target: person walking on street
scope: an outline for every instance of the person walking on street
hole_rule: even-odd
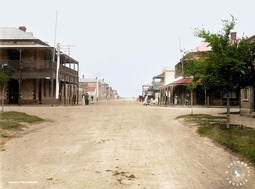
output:
[[[144,100],[143,105],[146,105],[147,107],[148,103],[148,96],[147,94]]]
[[[89,96],[87,92],[85,95],[85,105],[89,105]]]
[[[85,94],[82,94],[82,104],[84,107],[85,103]]]
[[[164,97],[164,103],[166,107],[168,104],[168,96],[166,94]]]
[[[185,105],[187,105],[188,106],[190,101],[190,97],[188,93],[185,100]]]

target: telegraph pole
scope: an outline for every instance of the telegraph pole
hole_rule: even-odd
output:
[[[181,58],[180,60],[182,68],[182,78],[184,75],[184,68],[183,55],[183,50],[181,48],[181,40],[179,36],[179,47]]]
[[[96,77],[96,99],[98,103],[99,99],[99,91],[100,93],[99,88],[99,81],[97,80],[99,80],[98,76],[102,74],[100,73],[96,73],[94,74]]]
[[[57,47],[57,61],[56,76],[56,100],[59,100],[59,74],[60,60],[60,45],[58,42]]]

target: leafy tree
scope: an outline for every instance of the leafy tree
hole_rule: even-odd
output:
[[[227,97],[227,128],[229,128],[230,116],[230,107],[229,103],[230,97],[230,92],[240,90],[241,87],[247,85],[248,79],[254,77],[254,73],[252,73],[251,64],[252,66],[254,61],[255,55],[255,49],[254,45],[249,41],[247,37],[243,37],[237,40],[232,40],[230,37],[231,32],[236,24],[234,17],[232,16],[232,21],[223,20],[223,29],[218,33],[212,33],[203,29],[200,30],[198,29],[195,30],[195,36],[201,38],[211,46],[211,51],[200,53],[199,58],[195,57],[190,57],[186,64],[185,71],[186,75],[194,77],[194,82],[201,78],[201,85],[207,89],[211,87],[216,87],[222,91]],[[249,83],[252,83],[250,79]]]
[[[4,112],[4,97],[6,90],[7,85],[9,80],[14,73],[14,69],[10,67],[3,65],[0,68],[0,86],[2,89],[2,112]]]

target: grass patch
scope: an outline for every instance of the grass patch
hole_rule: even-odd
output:
[[[239,154],[253,163],[255,163],[255,131],[253,128],[236,125],[231,124],[229,129],[226,128],[226,117],[219,116],[215,116],[204,114],[197,114],[193,115],[186,115],[177,117],[177,119],[183,118],[185,122],[191,122],[197,124],[197,132],[202,136],[206,136],[219,144],[223,145],[228,149],[235,153]]]
[[[0,113],[0,150],[6,141],[7,140],[11,138],[20,136],[20,131],[22,131],[22,128],[25,127],[24,123],[37,123],[42,121],[44,120],[36,116],[29,115],[25,113],[12,111],[8,111],[10,112],[4,112]]]
[[[0,129],[17,129],[21,127],[22,127],[22,124],[20,123],[35,123],[43,121],[43,119],[36,116],[26,114],[26,113],[11,111],[7,112],[4,112],[0,113]]]
[[[10,112],[6,112],[0,113],[0,120],[4,120],[18,122],[33,123],[42,121],[44,120],[36,116],[29,115],[25,113],[12,111],[8,111]]]
[[[2,121],[1,119],[0,124],[0,128],[3,129],[19,129],[23,126],[19,123],[14,121]]]

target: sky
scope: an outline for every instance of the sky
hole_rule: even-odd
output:
[[[67,44],[71,46],[70,56],[79,62],[79,77],[92,78],[98,77],[104,80],[123,97],[136,97],[142,93],[142,85],[151,83],[153,76],[159,75],[162,71],[164,67],[173,68],[179,61],[181,57],[180,49],[184,51],[189,51],[202,44],[202,40],[194,36],[194,28],[203,28],[214,33],[218,33],[223,27],[222,20],[231,20],[231,14],[235,17],[237,23],[234,30],[238,37],[247,36],[251,36],[255,34],[255,28],[252,20],[255,4],[255,0],[232,1],[234,0],[191,0],[180,0],[176,1],[166,0],[45,0],[41,1],[29,0],[1,0],[0,23],[0,27],[13,27],[26,26],[28,32],[32,32],[35,37],[54,46],[54,42],[59,43],[63,47],[62,51],[67,53],[66,48]]]

